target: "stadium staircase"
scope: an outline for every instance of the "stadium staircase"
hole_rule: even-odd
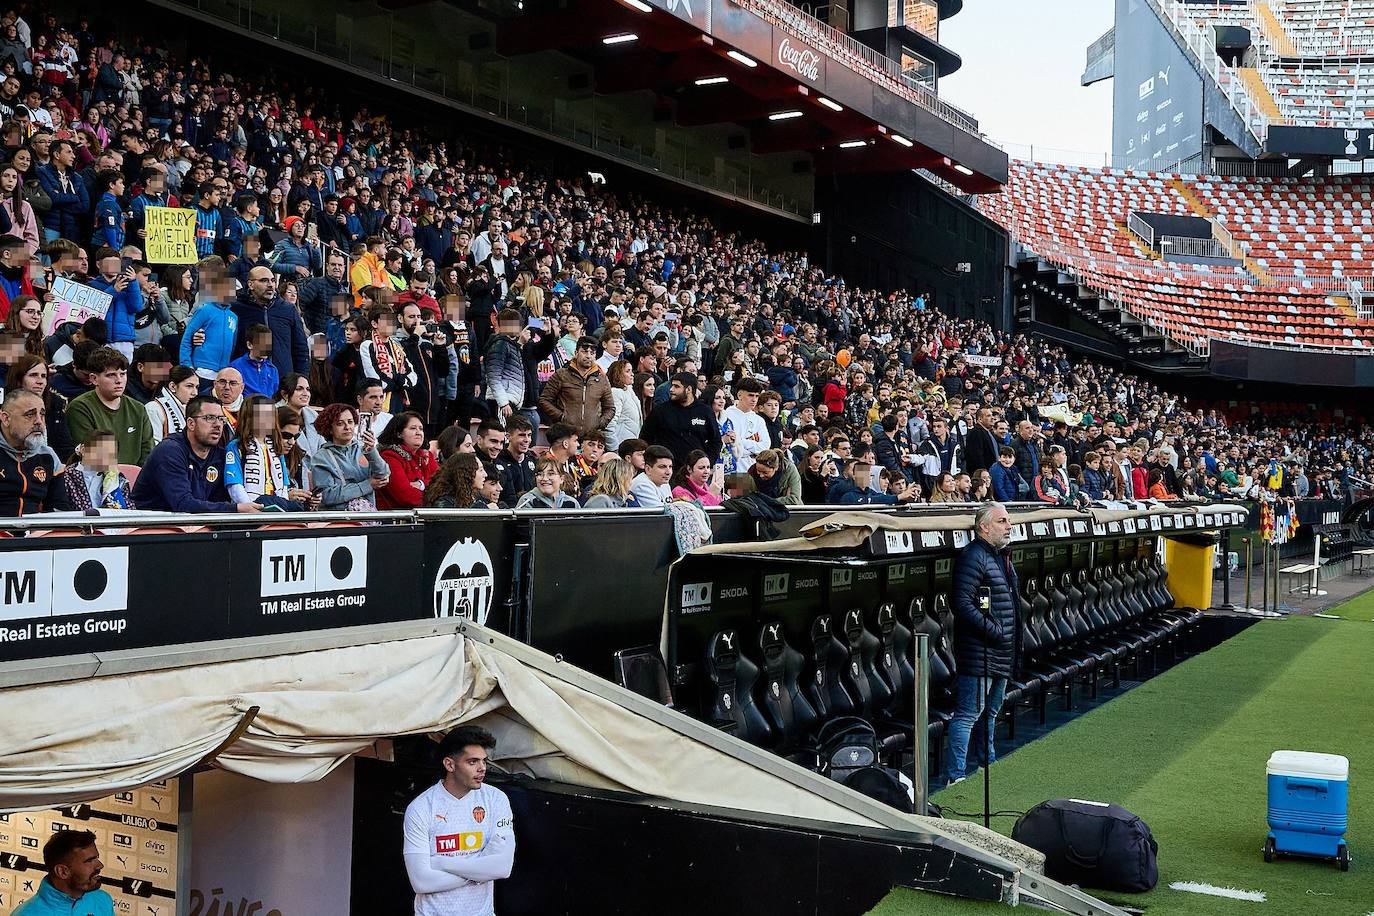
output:
[[[1265,38],[1271,47],[1280,57],[1291,58],[1301,57],[1299,50],[1274,12],[1265,0],[1257,0],[1254,5],[1256,19]]]
[[[1179,375],[1205,375],[1208,358],[1171,336],[1167,323],[1158,324],[1132,313],[1118,298],[1101,289],[1075,271],[1062,268],[1023,248],[1015,271],[1022,284],[1015,299],[1017,324],[1045,337],[1059,340],[1077,348],[1091,350],[1108,357],[1121,356],[1129,362],[1158,372]],[[1067,334],[1059,322],[1042,322],[1029,302],[1033,299],[1060,304],[1112,343],[1108,347],[1097,346],[1084,336]],[[1121,231],[1137,245],[1142,243],[1123,226]]]
[[[1208,207],[1205,203],[1179,176],[1166,178],[1166,183],[1176,190],[1196,215],[1209,221],[1214,229],[1214,235],[1226,248],[1230,256],[1241,262],[1246,271],[1261,282],[1272,285],[1274,281],[1271,275],[1260,264],[1250,257],[1242,246],[1221,225],[1218,215]]]
[[[1251,98],[1270,123],[1284,123],[1285,119],[1272,93],[1258,69],[1251,67],[1242,67],[1237,70],[1247,89]]]

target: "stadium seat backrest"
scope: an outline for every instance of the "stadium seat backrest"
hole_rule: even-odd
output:
[[[851,609],[842,617],[844,643],[847,647],[848,655],[840,681],[855,702],[856,714],[864,718],[871,718],[891,697],[889,690],[880,694],[875,693],[876,681],[880,681],[873,666],[876,655],[877,640],[864,629],[861,610]]]
[[[1160,556],[1157,554],[1154,560],[1158,575],[1162,600],[1163,602],[1162,607],[1166,609],[1174,607],[1177,603],[1175,597],[1169,589],[1168,578],[1168,570]]]
[[[752,691],[758,679],[758,667],[742,653],[737,630],[718,631],[708,642],[704,662],[704,669],[708,687],[706,714],[707,720],[734,733],[737,737],[755,744],[767,744],[771,738],[771,731],[754,701]]]
[[[779,740],[785,740],[794,727],[791,700],[785,684],[785,642],[781,634],[781,623],[771,622],[761,626],[757,638],[760,656],[760,675],[758,705],[766,720]]]
[[[1036,579],[1028,577],[1027,586],[1028,599],[1032,608],[1032,614],[1038,625],[1040,637],[1040,647],[1042,652],[1051,651],[1057,647],[1060,641],[1060,635],[1057,629],[1050,620],[1051,610],[1050,601],[1040,588],[1040,584]]]
[[[877,638],[878,648],[875,661],[875,667],[890,694],[886,709],[893,711],[902,706],[903,697],[910,696],[910,691],[904,689],[902,672],[899,667],[895,636],[897,624],[895,603],[883,602],[867,615],[866,630]]]
[[[928,638],[930,673],[929,681],[932,689],[945,687],[952,683],[954,674],[953,659],[946,654],[939,620],[926,612],[926,597],[917,595],[909,604],[912,633],[924,633]]]
[[[958,672],[953,649],[954,639],[954,617],[950,607],[948,595],[943,592],[935,596],[932,611],[934,618],[940,625],[940,634],[937,650],[945,660],[951,673],[957,677]]]
[[[1023,588],[1015,593],[1014,598],[1017,605],[1018,617],[1021,623],[1022,641],[1022,650],[1024,654],[1033,655],[1040,649],[1041,642],[1038,624],[1034,619],[1032,606],[1026,597],[1023,582]]]
[[[1074,631],[1076,638],[1081,639],[1085,638],[1091,633],[1091,627],[1082,609],[1084,597],[1082,591],[1077,588],[1071,572],[1065,571],[1060,575],[1059,588],[1067,597],[1067,612],[1069,621]]]
[[[1098,586],[1093,580],[1092,570],[1079,568],[1076,572],[1079,587],[1084,595],[1083,606],[1087,617],[1094,633],[1099,633],[1108,628],[1108,620],[1100,604],[1100,598]]]
[[[1068,603],[1067,595],[1060,589],[1054,576],[1046,575],[1043,581],[1043,591],[1050,603],[1052,627],[1057,634],[1061,645],[1071,642],[1077,635],[1069,618]]]
[[[845,716],[854,714],[854,702],[840,681],[848,656],[847,648],[834,636],[832,618],[828,615],[821,615],[814,619],[811,630],[811,646],[810,671],[805,681],[804,693],[821,721],[839,716]]]

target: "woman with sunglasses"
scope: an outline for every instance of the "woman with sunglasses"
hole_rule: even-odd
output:
[[[290,406],[277,406],[277,432],[273,442],[274,448],[285,463],[291,490],[305,492],[310,508],[316,508],[319,500],[311,492],[311,480],[309,456],[303,451],[300,445],[305,426],[301,412]]]

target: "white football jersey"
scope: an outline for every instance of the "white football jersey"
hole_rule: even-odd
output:
[[[423,854],[428,856],[465,857],[479,855],[499,834],[505,842],[514,843],[513,820],[509,800],[503,792],[485,783],[460,799],[453,796],[440,781],[416,797],[407,808],[404,820],[404,855]],[[416,894],[414,908],[415,916],[491,916],[494,912],[494,881],[468,882],[456,889],[436,893]]]

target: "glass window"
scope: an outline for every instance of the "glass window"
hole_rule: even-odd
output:
[[[936,0],[902,0],[903,17],[902,24],[916,32],[938,41],[938,26],[939,20]]]
[[[903,76],[914,83],[919,83],[929,87],[933,87],[936,79],[936,68],[932,61],[903,46],[900,60]]]

